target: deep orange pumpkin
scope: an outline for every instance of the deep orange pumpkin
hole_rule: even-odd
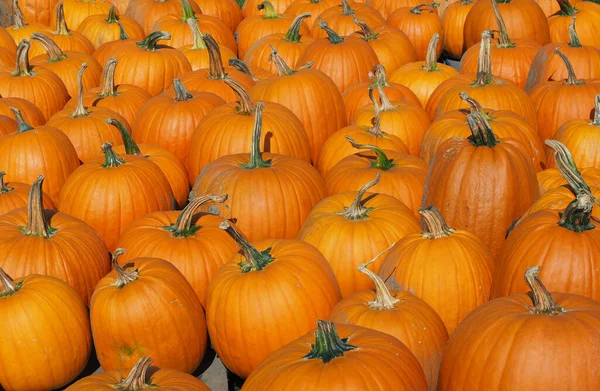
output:
[[[284,14],[292,16],[297,16],[304,13],[309,13],[310,17],[306,21],[306,25],[311,29],[315,22],[324,11],[334,6],[340,6],[340,0],[295,0],[286,8]]]
[[[560,8],[560,11],[549,17],[548,22],[550,30],[550,41],[556,43],[565,42],[569,42],[569,36],[568,27],[573,17],[576,16],[578,23],[578,29],[580,33],[580,39],[582,44],[596,47],[600,47],[600,38],[597,33],[600,23],[600,5],[590,2],[583,1],[572,4],[567,0],[557,0]]]
[[[447,7],[442,17],[442,25],[444,33],[443,42],[443,51],[450,59],[458,61],[467,49],[464,38],[464,26],[468,13],[476,2],[472,0],[462,0],[454,2]]]
[[[444,34],[441,20],[438,14],[437,9],[438,3],[432,3],[430,4],[420,4],[415,7],[405,7],[398,9],[389,15],[387,20],[388,24],[400,30],[405,32],[412,43],[416,51],[418,60],[423,61],[426,59],[429,42],[436,32],[442,38]],[[438,41],[436,47],[436,58],[440,57],[442,50],[442,41]]]
[[[154,26],[159,19],[165,15],[180,15],[182,8],[181,2],[176,0],[123,0],[128,2],[126,9],[124,13],[127,16],[133,19],[143,27],[145,34],[151,34],[154,30]],[[200,13],[202,12],[194,0],[187,0],[193,12]]]
[[[538,173],[537,176],[540,193],[542,195],[549,191],[563,186],[568,184],[562,174],[556,169],[547,169]],[[581,169],[580,172],[585,181],[595,187],[600,187],[600,169],[590,167]]]
[[[13,97],[7,98],[0,97],[0,115],[7,117],[14,118],[14,114],[11,108],[19,109],[26,122],[32,126],[36,126],[43,125],[46,121],[42,113],[34,104],[27,100]]]
[[[0,216],[19,208],[27,207],[28,200],[31,189],[31,185],[18,182],[5,182],[5,172],[0,171]],[[56,209],[54,204],[47,194],[42,193],[42,202],[46,209]]]
[[[336,5],[329,8],[322,12],[316,20],[314,20],[311,30],[312,37],[316,39],[328,37],[327,32],[320,27],[319,19],[328,24],[330,28],[336,31],[339,35],[343,37],[352,35],[356,30],[356,20],[360,20],[374,28],[386,25],[385,20],[378,11],[366,4],[359,2],[355,2],[347,0],[340,0]]]
[[[193,71],[209,68],[210,66],[210,57],[208,48],[202,37],[202,33],[196,19],[191,18],[187,21],[193,37],[193,44],[181,46],[181,47],[177,49],[183,53],[190,63]],[[227,47],[222,45],[218,45],[221,58],[221,61],[226,63],[231,59],[236,57],[236,53]]]
[[[195,0],[196,3],[202,11],[203,14],[215,17],[222,21],[233,33],[243,18],[243,15],[241,9],[235,0]]]
[[[63,4],[66,24],[76,31],[82,22],[89,16],[94,15],[105,15],[110,11],[111,2],[107,0],[61,0]]]
[[[137,41],[143,40],[145,37],[144,29],[134,20],[126,16],[121,15],[117,15],[117,11],[115,5],[111,4],[108,14],[96,15],[92,15],[83,20],[77,31],[89,39],[97,50],[101,45],[105,43],[119,40],[121,35],[121,28],[125,31],[128,37]]]
[[[110,57],[112,57],[114,52],[118,48],[123,44],[129,42],[138,42],[139,39],[130,38],[126,32],[121,24],[118,21],[117,24],[120,30],[120,34],[118,39],[112,41],[106,42],[101,45],[94,51],[93,55],[97,60],[100,64],[105,64]]]

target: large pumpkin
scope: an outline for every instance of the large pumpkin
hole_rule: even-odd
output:
[[[202,11],[203,14],[213,16],[221,20],[233,32],[242,20],[243,16],[241,9],[237,2],[234,0],[195,0],[196,3]]]
[[[567,0],[557,0],[561,10],[548,18],[548,22],[550,30],[550,40],[555,43],[564,42],[568,42],[569,37],[568,26],[573,16],[577,17],[579,29],[581,33],[580,38],[582,44],[596,47],[600,47],[600,38],[597,33],[600,23],[600,5],[589,2],[579,2],[572,4]]]
[[[36,126],[43,125],[46,121],[42,113],[36,105],[25,99],[12,97],[0,97],[0,115],[7,117],[14,118],[13,108],[19,109],[25,121],[32,126]],[[18,125],[17,123],[16,129],[18,129]]]
[[[434,34],[438,34],[441,38],[444,33],[441,20],[437,12],[437,8],[439,4],[434,2],[430,4],[420,4],[415,7],[402,7],[390,14],[387,20],[389,25],[393,26],[402,31],[404,31],[413,45],[416,51],[418,60],[423,61],[426,59],[429,43]],[[442,49],[442,42],[436,41],[435,51],[437,59],[441,55]]]
[[[97,50],[103,43],[119,40],[122,28],[131,39],[142,40],[146,37],[143,28],[134,20],[126,16],[121,15],[117,15],[117,11],[115,5],[111,4],[108,14],[104,15],[92,15],[83,20],[77,31],[89,39]]]
[[[443,42],[443,51],[446,56],[453,60],[458,61],[467,49],[464,38],[464,25],[469,12],[476,2],[472,0],[463,0],[450,3],[443,13],[442,21],[442,25],[444,33]]]
[[[5,182],[5,172],[0,171],[0,216],[19,208],[27,207],[28,200],[31,189],[31,185],[18,182]],[[47,209],[55,209],[54,204],[47,194],[42,193],[42,202]]]

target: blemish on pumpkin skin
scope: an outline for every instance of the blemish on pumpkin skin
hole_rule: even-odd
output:
[[[122,360],[123,360],[128,357],[131,357],[134,353],[135,351],[136,350],[129,347],[120,347],[116,349]]]

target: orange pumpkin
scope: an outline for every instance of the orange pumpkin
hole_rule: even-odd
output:
[[[42,113],[34,104],[27,100],[13,97],[7,98],[0,97],[0,115],[7,117],[14,118],[14,114],[11,108],[19,109],[25,121],[32,126],[36,126],[43,125],[46,121]]]
[[[128,2],[124,14],[133,19],[144,28],[145,34],[153,33],[155,24],[162,16],[169,15],[180,15],[182,8],[181,1],[173,0],[124,0]],[[194,13],[201,13],[200,9],[194,0],[186,0]]]
[[[207,345],[206,322],[202,306],[190,284],[175,266],[164,260],[157,258],[136,258],[123,265],[119,263],[119,257],[127,250],[119,248],[114,251],[112,261],[114,269],[100,280],[92,297],[90,308],[91,325],[97,357],[102,367],[106,371],[132,367],[142,357],[147,354],[156,357],[157,365],[191,373],[197,368],[201,361]],[[169,320],[157,327],[156,318]],[[119,332],[112,326],[119,323]],[[179,326],[185,324],[184,328]]]
[[[253,15],[259,15],[261,10],[259,7],[259,5],[265,2],[262,0],[245,0],[242,9],[243,17],[247,18]],[[282,14],[286,9],[294,0],[271,0],[270,2],[275,11],[279,14]]]
[[[565,42],[569,42],[569,36],[568,27],[573,17],[577,17],[580,34],[580,39],[582,44],[596,47],[600,47],[600,37],[598,37],[597,30],[600,26],[600,5],[589,2],[578,2],[573,5],[567,0],[557,0],[560,11],[549,17],[548,21],[550,32],[550,41],[556,43]]]
[[[562,174],[556,169],[547,169],[538,173],[537,176],[540,193],[540,195],[543,195],[550,190],[558,188],[568,184]],[[590,167],[579,170],[585,181],[595,187],[600,187],[600,169]]]
[[[468,13],[475,3],[473,0],[461,0],[448,5],[443,14],[442,19],[442,25],[444,33],[443,40],[443,52],[450,59],[458,61],[467,49],[464,38],[464,26]]]
[[[65,21],[72,29],[77,30],[82,22],[88,17],[94,15],[105,15],[110,11],[111,2],[107,0],[61,0],[64,7]],[[57,5],[55,9],[59,6]]]
[[[212,345],[226,367],[240,377],[246,377],[271,353],[309,331],[316,320],[328,315],[340,298],[340,291],[331,267],[316,248],[300,240],[265,240],[252,244],[225,219],[219,227],[227,232],[241,248],[241,253],[234,255],[229,262],[219,268],[209,285],[206,298],[206,308],[208,329]],[[276,328],[281,323],[287,326],[283,329]],[[237,319],[235,326],[229,319]]]
[[[420,4],[418,0],[370,0],[370,5],[378,11],[380,12],[383,17],[387,19],[393,12],[400,8],[407,7],[414,7]]]
[[[19,8],[25,10],[25,15],[28,20],[37,24],[46,25],[50,25],[52,16],[52,10],[55,4],[56,4],[56,0],[23,0],[19,1]],[[10,11],[15,8],[11,8],[12,2],[8,2],[6,6],[6,11],[10,16]]]
[[[0,28],[0,47],[1,47],[9,51],[14,54],[16,53],[16,49],[17,47],[13,38],[12,37],[5,28]]]
[[[137,41],[145,39],[144,30],[136,21],[126,16],[121,16],[117,15],[117,11],[115,5],[111,4],[109,11],[107,15],[92,15],[83,20],[77,31],[89,39],[97,50],[101,45],[105,43],[119,40],[121,35],[121,28],[125,31],[128,37]]]
[[[12,118],[7,116],[0,116],[0,137],[17,131],[18,129],[18,125],[16,121]]]
[[[14,64],[16,60],[16,55],[8,49],[0,47],[0,66],[5,67],[12,67]]]
[[[436,34],[443,38],[444,33],[441,20],[437,12],[438,3],[433,3],[429,4],[420,4],[415,7],[403,7],[391,13],[387,20],[388,24],[402,31],[404,31],[413,45],[416,51],[418,60],[422,61],[426,59],[429,43],[432,37]],[[442,50],[442,42],[436,40],[437,44],[435,48],[436,58],[440,57]]]
[[[356,20],[360,20],[365,23],[375,28],[385,25],[385,20],[378,11],[368,5],[358,2],[352,2],[348,0],[341,0],[341,8],[339,3],[325,10],[319,16],[313,23],[311,30],[312,37],[316,39],[325,38],[328,36],[327,32],[321,28],[319,20],[321,20],[343,37],[352,35],[356,30]]]
[[[0,171],[0,216],[19,208],[23,208],[27,207],[28,200],[31,189],[31,185],[18,182],[5,182],[5,172]],[[46,209],[55,209],[54,204],[47,194],[42,193],[42,202]]]
[[[196,3],[202,11],[203,14],[215,17],[220,20],[233,32],[234,32],[239,24],[243,19],[243,15],[240,7],[235,0],[195,0]]]
[[[311,15],[306,20],[306,25],[311,29],[315,22],[324,11],[332,7],[341,5],[339,0],[294,0],[285,10],[284,14],[291,16],[297,16],[301,14],[308,13]]]
[[[210,57],[208,48],[202,37],[202,33],[198,25],[198,21],[193,18],[188,19],[188,24],[191,30],[193,38],[193,44],[181,46],[178,50],[183,53],[190,63],[193,71],[209,68],[210,66]],[[236,57],[236,53],[224,45],[219,45],[219,49],[222,62],[227,62],[231,59]]]
[[[48,25],[37,23],[33,23],[29,24],[25,19],[25,17],[19,6],[18,0],[11,0],[12,16],[13,25],[6,28],[7,33],[12,37],[13,43],[18,45],[22,40],[29,40],[32,33],[39,32],[51,33],[51,29]],[[38,45],[34,41],[34,48]]]
[[[140,39],[134,39],[130,38],[126,32],[121,24],[117,20],[117,26],[119,27],[120,33],[119,37],[117,40],[106,42],[101,45],[97,48],[93,54],[97,61],[102,64],[106,63],[108,59],[112,57],[115,50],[119,48],[122,44],[130,42],[138,42]]]

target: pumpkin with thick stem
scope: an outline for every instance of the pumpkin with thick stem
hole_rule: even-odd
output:
[[[204,15],[207,15],[215,17],[220,20],[229,28],[231,32],[234,32],[239,24],[243,19],[243,15],[241,9],[235,0],[195,0]]]
[[[261,391],[267,389],[275,389],[283,391],[295,390],[299,381],[309,390],[340,390],[353,389],[367,391],[379,391],[408,390],[423,391],[427,390],[427,382],[417,359],[405,345],[390,335],[370,329],[352,325],[346,325],[317,320],[317,329],[286,345],[272,354],[260,364],[243,385],[242,391]]]
[[[157,366],[171,368],[191,374],[201,362],[207,345],[206,322],[202,306],[191,285],[174,265],[162,259],[141,257],[132,259],[124,265],[118,258],[127,250],[117,247],[112,256],[113,270],[100,280],[92,297],[90,308],[91,325],[97,357],[102,368],[106,371],[133,367],[140,358],[146,355],[155,357]],[[157,325],[156,319],[168,320]],[[119,324],[118,331],[113,325]]]
[[[18,108],[26,122],[32,126],[37,126],[45,124],[46,121],[43,114],[36,105],[25,99],[13,97],[9,97],[5,98],[0,96],[0,115],[7,117],[14,118],[14,114],[11,108]],[[18,123],[17,128],[18,130]]]
[[[145,34],[143,28],[134,20],[126,16],[121,15],[117,15],[117,10],[114,4],[111,4],[108,14],[96,15],[91,15],[84,20],[78,28],[78,32],[88,38],[96,49],[105,43],[119,40],[121,35],[121,27],[130,38],[138,41],[145,39]]]
[[[567,182],[560,172],[560,171],[554,168],[550,168],[542,171],[537,174],[540,195],[542,195],[549,191],[569,184]],[[600,188],[600,169],[589,167],[587,168],[580,169],[580,173],[585,181],[592,186]]]
[[[523,89],[526,84],[528,73],[532,67],[533,60],[542,46],[529,38],[513,41],[512,42],[507,31],[505,22],[499,9],[497,0],[492,0],[492,9],[495,16],[498,27],[498,38],[497,43],[491,45],[491,70],[493,74],[518,86]],[[459,68],[461,73],[476,73],[478,65],[478,55],[480,48],[476,44],[467,50],[462,57]]]
[[[341,5],[339,0],[295,0],[286,8],[284,14],[292,16],[297,16],[304,13],[309,13],[310,15],[306,21],[307,26],[312,29],[313,24],[323,12],[328,9],[332,7]]]
[[[461,0],[452,3],[445,8],[442,19],[442,25],[444,33],[443,40],[443,53],[449,58],[458,62],[467,49],[464,38],[464,26],[468,13],[476,2],[472,0]]]
[[[357,29],[355,21],[357,19],[361,20],[366,24],[374,28],[386,25],[385,20],[378,11],[363,2],[357,2],[346,0],[340,0],[337,5],[331,7],[322,12],[314,22],[311,28],[311,34],[314,39],[326,38],[329,34],[320,27],[319,19],[328,24],[329,27],[343,37],[352,35]]]
[[[245,0],[243,3],[242,11],[244,19],[254,15],[261,15],[261,8],[258,6],[263,3],[263,0]],[[295,0],[270,0],[271,5],[275,12],[279,14],[283,14],[287,7]]]
[[[373,283],[358,272],[357,267],[361,264],[372,259],[379,253],[386,250],[397,241],[409,234],[419,232],[419,223],[414,214],[403,203],[388,195],[379,193],[366,193],[380,181],[381,176],[378,172],[375,179],[365,184],[356,192],[345,192],[328,197],[315,206],[307,218],[299,234],[298,238],[316,247],[325,257],[331,266],[339,284],[343,297],[347,297],[354,293],[373,287]],[[378,259],[374,266],[376,271],[382,260]]]
[[[52,10],[56,3],[56,0],[21,0],[18,7],[22,10],[21,13],[28,21],[36,24],[48,26],[51,25],[52,16],[53,16]],[[10,1],[9,1],[4,12],[8,13],[12,16],[11,12],[15,9],[10,7]]]
[[[210,57],[208,47],[204,41],[197,19],[191,18],[187,20],[187,21],[193,37],[193,43],[189,45],[185,45],[179,48],[178,48],[186,57],[190,63],[193,71],[202,69],[206,69],[210,67]],[[218,45],[221,58],[221,61],[226,63],[231,59],[236,57],[236,53],[227,47],[222,45]]]
[[[21,98],[29,101],[38,107],[46,120],[64,107],[69,98],[69,94],[63,82],[58,75],[44,67],[39,67],[30,65],[28,53],[30,46],[30,41],[24,40],[20,42],[17,54],[16,70],[8,69],[0,70],[0,95],[15,98]]]
[[[109,109],[102,107],[84,107],[84,96],[83,75],[87,68],[87,63],[84,62],[81,67],[78,73],[78,78],[79,90],[77,96],[77,105],[75,109],[67,108],[53,115],[45,125],[54,127],[62,131],[69,139],[75,148],[79,159],[85,163],[91,159],[99,157],[103,155],[99,146],[104,142],[110,142],[114,145],[122,144],[120,133],[111,126],[106,123],[106,119],[114,117],[125,123],[127,122],[123,117]]]
[[[110,11],[111,2],[107,0],[61,0],[64,7],[65,21],[70,28],[77,31],[80,25],[88,16],[97,15],[105,15]],[[117,7],[120,5],[116,3]],[[118,3],[120,0],[115,1]],[[56,11],[57,6],[55,6]]]
[[[249,76],[254,82],[258,82],[271,77],[276,76],[268,70],[262,68],[258,68],[253,66],[251,71],[249,66],[241,60],[237,58],[232,58],[228,60],[228,64],[237,70]]]
[[[159,167],[144,157],[132,155],[120,157],[114,152],[110,143],[106,143],[101,146],[105,157],[93,159],[81,166],[71,174],[62,188],[58,205],[60,211],[82,220],[96,230],[104,240],[109,250],[113,251],[120,235],[130,223],[151,212],[170,210],[174,207],[175,200],[169,182]]]
[[[372,260],[358,266],[358,271],[369,277],[375,285],[375,289],[360,291],[340,301],[332,310],[329,319],[340,324],[349,324],[369,328],[394,336],[408,347],[418,360],[425,374],[430,391],[437,391],[437,379],[444,348],[448,339],[448,334],[444,322],[431,306],[411,293],[398,290],[388,290],[382,278],[368,268],[381,254]]]
[[[14,182],[33,183],[39,175],[44,175],[47,179],[44,183],[44,191],[48,194],[55,204],[57,204],[59,193],[70,174],[78,167],[80,163],[75,149],[67,136],[58,129],[44,125],[33,127],[26,122],[18,109],[12,108],[18,124],[18,131],[0,138],[0,166]]]
[[[319,27],[327,32],[328,37],[317,39],[306,48],[298,63],[303,64],[310,62],[313,64],[313,68],[321,71],[329,76],[334,82],[342,93],[349,87],[359,82],[368,82],[368,74],[379,61],[375,52],[368,43],[356,36],[351,36],[341,37],[322,20],[318,18]]]
[[[570,61],[557,47],[553,52],[562,58],[568,70],[568,79],[560,81],[549,81],[538,84],[529,93],[537,113],[538,131],[541,140],[552,139],[559,128],[569,120],[590,118],[590,114],[594,109],[594,100],[596,95],[600,93],[600,79],[579,80]]]
[[[582,296],[564,293],[549,293],[538,275],[540,269],[538,265],[525,271],[525,280],[530,290],[527,294],[517,294],[493,300],[474,310],[459,326],[451,337],[445,351],[440,371],[438,387],[439,391],[484,389],[491,391],[498,391],[507,389],[572,390],[592,391],[600,388],[600,378],[591,375],[600,359],[600,306],[598,302]],[[475,362],[487,364],[480,366],[468,365]],[[490,337],[495,343],[490,344]]]
[[[182,163],[187,164],[189,148],[194,131],[204,116],[217,107],[224,105],[225,101],[213,93],[194,91],[188,91],[178,78],[173,80],[173,88],[166,91],[162,94],[152,98],[141,108],[133,125],[132,135],[138,142],[156,145],[169,151],[177,156]]]
[[[142,356],[128,373],[125,371],[110,371],[88,376],[79,380],[64,390],[67,391],[113,391],[116,389],[122,391],[136,391],[146,389],[158,388],[164,391],[210,391],[210,388],[200,380],[186,373],[177,370],[152,368],[151,365],[153,361],[149,356]]]
[[[41,175],[31,187],[26,208],[16,209],[0,217],[0,251],[3,255],[0,265],[8,274],[26,276],[32,274],[48,275],[64,281],[74,288],[81,297],[85,304],[89,304],[90,299],[96,285],[101,278],[111,270],[107,247],[96,232],[80,220],[63,213],[47,210],[43,202],[42,184],[45,178]],[[32,251],[33,247],[39,251]]]
[[[29,196],[31,189],[31,185],[25,183],[9,181],[11,182],[6,182],[5,176],[5,172],[0,171],[0,216],[19,208],[23,208],[27,207]],[[46,209],[56,209],[54,204],[48,195],[42,192],[42,202]]]
[[[432,37],[436,34],[443,38],[444,33],[441,19],[437,11],[438,3],[434,2],[429,4],[420,4],[414,7],[402,7],[391,13],[387,20],[388,24],[402,31],[404,31],[413,45],[416,51],[418,60],[423,61],[427,58],[428,48]],[[442,41],[437,39],[435,49],[436,60],[441,55],[442,49]]]
[[[154,27],[157,21],[164,15],[182,15],[182,5],[180,0],[130,0],[124,13],[127,16],[133,19],[143,27],[145,34],[149,34],[155,31]],[[197,13],[202,14],[201,10],[194,0],[188,0],[187,2],[191,8],[192,13]]]
[[[510,138],[501,140],[496,137],[483,113],[476,111],[467,116],[472,135],[467,138],[452,138],[441,144],[432,160],[423,200],[425,205],[433,205],[444,212],[445,217],[451,226],[476,234],[491,251],[492,256],[496,256],[504,243],[507,230],[539,197],[539,192],[535,169],[526,146],[521,141]]]
[[[416,61],[403,65],[390,75],[389,81],[405,86],[415,93],[423,107],[426,107],[429,98],[435,89],[443,82],[458,74],[456,70],[448,65],[437,62],[437,53],[436,49],[440,38],[439,34],[435,33],[430,40],[425,61]]]
[[[33,23],[27,23],[25,16],[23,13],[18,0],[11,0],[12,16],[13,25],[6,28],[6,30],[12,38],[14,44],[18,45],[23,40],[29,40],[32,33],[38,32],[51,33],[51,29],[47,24]],[[17,52],[18,47],[13,51]],[[35,42],[33,46],[38,46]],[[13,48],[10,44],[8,47]]]
[[[238,153],[221,157],[207,164],[197,177],[191,194],[195,196],[214,193],[226,193],[230,196],[227,205],[212,205],[213,210],[218,208],[220,216],[230,216],[237,220],[236,225],[245,232],[251,241],[265,239],[290,239],[296,237],[303,223],[313,207],[326,196],[325,185],[317,170],[306,161],[286,155],[262,152],[261,138],[263,126],[263,111],[265,104],[261,101],[256,104],[254,115],[254,126],[251,139],[250,153]],[[274,205],[285,205],[285,208],[273,208]],[[207,210],[203,206],[199,210]]]
[[[238,376],[245,378],[266,358],[273,352],[309,331],[316,320],[328,316],[331,310],[341,297],[339,287],[331,267],[316,248],[300,240],[283,240],[269,239],[251,243],[236,227],[225,220],[218,226],[234,239],[241,248],[240,253],[234,255],[229,262],[221,266],[210,282],[206,298],[206,308],[208,329],[212,345],[226,367]],[[286,324],[283,330],[275,326]],[[235,325],[230,319],[236,319]]]
[[[352,138],[345,136],[355,150],[367,150],[368,152],[357,153],[346,157],[341,160],[328,171],[324,178],[328,194],[333,195],[350,191],[357,191],[378,172],[381,176],[381,180],[373,187],[371,191],[393,196],[402,202],[416,214],[421,202],[428,169],[427,165],[419,158],[404,153],[381,149],[374,145],[356,143]]]
[[[580,33],[579,38],[582,45],[591,46],[598,48],[600,47],[600,38],[597,32],[600,27],[600,5],[592,2],[582,1],[575,4],[570,3],[569,0],[557,0],[560,11],[549,17],[548,21],[550,32],[550,41],[556,43],[565,42],[569,42],[569,32],[568,27],[573,17],[577,17],[579,31]]]
[[[492,284],[493,258],[483,242],[475,235],[465,230],[457,229],[447,225],[441,212],[435,206],[429,206],[419,210],[425,228],[423,232],[408,235],[395,244],[393,248],[388,251],[377,272],[381,278],[389,278],[388,283],[395,290],[409,291],[429,304],[441,317],[450,335],[466,315],[488,300]]]
[[[8,391],[29,390],[46,390],[59,389],[75,379],[86,366],[91,352],[92,339],[87,309],[77,292],[67,284],[55,278],[35,274],[13,280],[5,271],[0,268],[0,307],[4,321],[1,334],[0,359],[3,363],[0,367],[0,381],[4,390]]]

